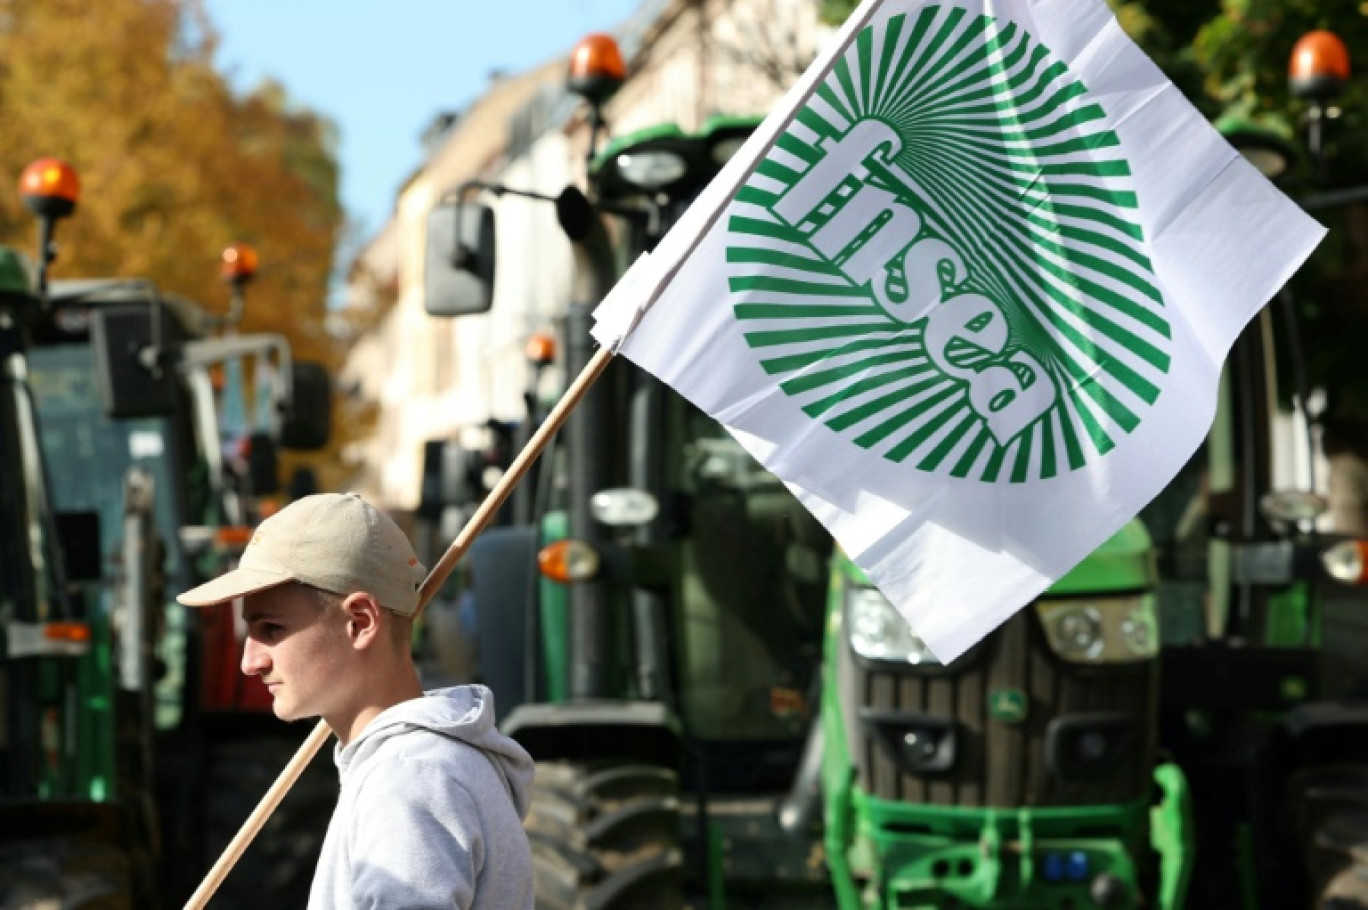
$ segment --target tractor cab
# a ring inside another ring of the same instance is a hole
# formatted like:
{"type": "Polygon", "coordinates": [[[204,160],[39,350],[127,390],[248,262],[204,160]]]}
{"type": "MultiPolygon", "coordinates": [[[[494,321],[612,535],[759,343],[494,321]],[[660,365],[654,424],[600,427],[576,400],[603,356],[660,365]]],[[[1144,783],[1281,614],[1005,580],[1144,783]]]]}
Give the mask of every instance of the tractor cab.
{"type": "MultiPolygon", "coordinates": [[[[259,682],[240,673],[241,635],[233,610],[192,611],[174,602],[175,595],[231,567],[250,537],[251,528],[281,489],[277,454],[282,447],[313,449],[326,441],[330,408],[327,373],[318,365],[291,361],[289,343],[280,336],[224,334],[217,319],[192,301],[160,292],[151,281],[83,280],[49,282],[49,306],[34,335],[30,374],[58,507],[86,509],[98,517],[108,562],[119,567],[115,577],[91,583],[88,594],[114,619],[119,647],[141,654],[147,668],[143,676],[123,678],[122,684],[146,695],[146,733],[159,772],[146,791],[165,809],[157,823],[168,836],[162,888],[171,894],[193,887],[195,872],[213,858],[249,808],[250,792],[207,800],[185,796],[205,789],[225,763],[244,760],[223,752],[256,741],[261,764],[284,759],[298,736],[270,716],[270,696],[259,682]],[[250,414],[253,397],[264,404],[250,414]]],[[[318,819],[311,816],[303,839],[316,847],[323,830],[318,819]]],[[[306,870],[302,860],[288,879],[300,896],[306,870]]],[[[119,722],[145,715],[124,709],[119,722]]]]}
{"type": "Polygon", "coordinates": [[[83,895],[93,900],[153,900],[152,813],[141,797],[148,767],[144,740],[114,725],[115,711],[128,700],[111,675],[125,668],[105,605],[89,591],[105,574],[98,514],[75,503],[58,503],[41,440],[29,362],[33,331],[42,311],[36,269],[20,252],[0,247],[0,457],[7,468],[0,472],[0,684],[7,708],[0,722],[0,904],[7,906],[60,906],[83,895]]]}
{"type": "MultiPolygon", "coordinates": [[[[229,567],[250,535],[250,524],[279,488],[277,452],[280,447],[315,448],[326,441],[330,408],[327,374],[321,366],[294,362],[283,336],[236,334],[231,328],[241,314],[241,286],[255,269],[255,253],[236,244],[225,254],[224,275],[234,289],[227,319],[162,289],[152,279],[51,279],[40,269],[24,324],[25,394],[34,428],[29,445],[45,465],[49,501],[61,524],[84,518],[72,538],[96,569],[64,584],[89,626],[90,659],[78,678],[85,694],[68,702],[63,765],[103,779],[101,793],[89,790],[80,798],[135,806],[141,828],[123,835],[144,880],[160,873],[156,888],[167,895],[190,890],[196,872],[218,853],[218,833],[242,821],[251,796],[200,798],[223,765],[244,760],[222,756],[222,741],[259,736],[256,761],[271,762],[298,739],[269,715],[269,695],[237,670],[241,648],[232,610],[190,612],[174,602],[174,595],[229,567]],[[235,397],[243,418],[235,424],[224,416],[235,397]]],[[[70,187],[75,177],[48,163],[55,178],[22,183],[40,218],[40,242],[50,255],[52,195],[70,187]]]]}

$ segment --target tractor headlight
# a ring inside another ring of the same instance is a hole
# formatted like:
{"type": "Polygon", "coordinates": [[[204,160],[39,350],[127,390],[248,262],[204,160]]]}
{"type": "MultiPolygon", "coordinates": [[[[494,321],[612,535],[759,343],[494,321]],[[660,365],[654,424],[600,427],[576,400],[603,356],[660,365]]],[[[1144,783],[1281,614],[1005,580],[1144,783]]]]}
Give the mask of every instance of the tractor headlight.
{"type": "Polygon", "coordinates": [[[1070,662],[1095,664],[1133,662],[1156,657],[1159,647],[1157,616],[1153,594],[1105,598],[1073,598],[1066,600],[1041,600],[1036,609],[1052,650],[1062,659],[1070,662]]]}
{"type": "Polygon", "coordinates": [[[595,520],[610,527],[637,527],[648,524],[655,519],[659,511],[658,501],[649,493],[643,490],[632,488],[615,488],[597,492],[592,497],[590,503],[590,511],[595,520]]]}
{"type": "Polygon", "coordinates": [[[1368,552],[1368,541],[1352,539],[1338,542],[1325,550],[1320,556],[1323,567],[1329,576],[1345,584],[1360,585],[1368,582],[1368,552]]]}
{"type": "Polygon", "coordinates": [[[846,588],[845,605],[848,638],[855,653],[868,660],[902,663],[918,666],[933,666],[939,663],[925,643],[914,634],[909,624],[896,609],[876,588],[851,585],[846,588]]]}
{"type": "Polygon", "coordinates": [[[621,153],[616,159],[617,169],[622,179],[643,191],[652,192],[674,183],[687,173],[688,163],[679,153],[663,149],[621,153]]]}

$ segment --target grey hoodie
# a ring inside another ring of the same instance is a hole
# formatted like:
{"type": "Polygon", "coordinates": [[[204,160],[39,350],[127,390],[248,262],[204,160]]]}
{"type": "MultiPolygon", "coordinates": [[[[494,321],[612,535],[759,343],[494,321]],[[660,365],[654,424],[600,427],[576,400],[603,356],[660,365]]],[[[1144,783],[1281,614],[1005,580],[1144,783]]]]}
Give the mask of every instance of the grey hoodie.
{"type": "Polygon", "coordinates": [[[389,708],[372,720],[352,743],[334,750],[342,789],[324,841],[308,904],[309,910],[431,910],[455,908],[489,910],[521,910],[533,907],[533,876],[530,849],[520,821],[527,813],[535,766],[525,750],[495,728],[492,692],[482,686],[461,686],[435,691],[389,708]]]}

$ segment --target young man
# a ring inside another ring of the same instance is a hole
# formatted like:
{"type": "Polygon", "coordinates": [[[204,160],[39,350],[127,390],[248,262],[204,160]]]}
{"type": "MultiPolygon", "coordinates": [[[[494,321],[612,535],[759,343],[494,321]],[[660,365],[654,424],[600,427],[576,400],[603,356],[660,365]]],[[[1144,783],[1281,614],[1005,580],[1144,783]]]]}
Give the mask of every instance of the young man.
{"type": "Polygon", "coordinates": [[[273,696],[274,714],[286,721],[321,715],[338,738],[335,753],[342,789],[324,841],[309,900],[309,910],[479,908],[532,908],[533,900],[532,860],[520,819],[527,813],[534,765],[524,749],[495,729],[492,694],[483,686],[463,686],[423,693],[409,652],[411,627],[425,573],[403,532],[387,517],[354,494],[323,494],[302,498],[260,523],[237,568],[178,597],[181,603],[199,608],[242,600],[247,634],[242,672],[260,676],[273,696]]]}

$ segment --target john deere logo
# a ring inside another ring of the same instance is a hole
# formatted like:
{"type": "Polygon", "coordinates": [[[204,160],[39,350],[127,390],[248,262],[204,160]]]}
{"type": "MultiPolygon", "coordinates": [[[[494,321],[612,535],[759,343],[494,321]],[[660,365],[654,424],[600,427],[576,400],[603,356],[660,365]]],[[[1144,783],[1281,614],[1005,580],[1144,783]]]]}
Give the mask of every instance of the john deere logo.
{"type": "Polygon", "coordinates": [[[1029,701],[1026,694],[1020,690],[1013,688],[991,690],[988,699],[989,716],[993,719],[1004,724],[1017,724],[1022,722],[1027,718],[1029,701]]]}
{"type": "Polygon", "coordinates": [[[1016,25],[949,6],[931,6],[914,17],[899,15],[863,30],[742,189],[729,212],[728,272],[735,314],[762,366],[807,414],[866,450],[928,472],[980,481],[1022,483],[1076,470],[1111,451],[1155,403],[1170,364],[1170,330],[1135,214],[1137,203],[1115,133],[1101,127],[1105,112],[1061,62],[1016,25]]]}

